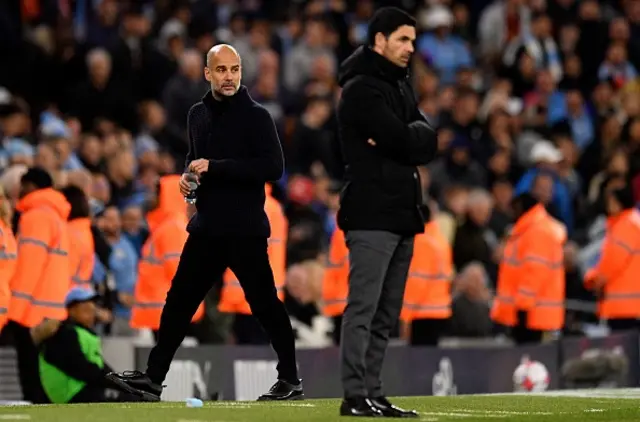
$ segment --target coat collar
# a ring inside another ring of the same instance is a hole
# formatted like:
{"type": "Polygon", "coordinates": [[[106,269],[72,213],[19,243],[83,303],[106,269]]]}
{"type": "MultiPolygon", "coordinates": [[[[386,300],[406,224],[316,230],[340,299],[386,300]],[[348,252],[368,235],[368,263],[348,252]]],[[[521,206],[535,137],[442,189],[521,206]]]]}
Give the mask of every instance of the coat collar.
{"type": "Polygon", "coordinates": [[[224,97],[221,101],[214,98],[211,90],[208,90],[206,94],[202,98],[202,102],[212,111],[223,111],[238,105],[249,103],[253,101],[245,85],[241,85],[239,89],[235,95],[228,97],[224,97]]]}

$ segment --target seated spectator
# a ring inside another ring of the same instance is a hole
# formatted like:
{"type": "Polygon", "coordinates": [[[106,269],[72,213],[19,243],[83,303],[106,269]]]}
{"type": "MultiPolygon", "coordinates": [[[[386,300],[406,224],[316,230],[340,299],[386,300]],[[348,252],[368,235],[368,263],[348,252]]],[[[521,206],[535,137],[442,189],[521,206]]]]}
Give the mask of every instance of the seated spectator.
{"type": "Polygon", "coordinates": [[[99,216],[98,224],[111,248],[108,264],[115,283],[116,301],[113,312],[114,318],[111,328],[112,335],[121,336],[133,335],[135,331],[130,328],[129,322],[134,301],[133,295],[138,271],[136,250],[129,240],[122,233],[122,227],[119,210],[114,206],[106,208],[99,216]]]}
{"type": "Polygon", "coordinates": [[[450,323],[450,335],[454,337],[487,337],[491,335],[493,328],[493,323],[490,318],[490,302],[491,296],[487,284],[487,275],[482,264],[476,262],[472,262],[465,267],[453,283],[452,294],[452,315],[450,323]]]}
{"type": "Polygon", "coordinates": [[[491,196],[487,191],[478,189],[470,192],[467,200],[466,217],[464,222],[458,227],[453,244],[453,259],[455,267],[458,271],[473,261],[477,261],[483,264],[489,271],[494,280],[497,275],[497,267],[493,261],[492,256],[493,250],[497,243],[497,236],[487,227],[492,213],[493,203],[491,196]]]}
{"type": "Polygon", "coordinates": [[[469,187],[484,187],[486,182],[486,172],[478,162],[472,158],[470,140],[465,136],[459,133],[451,143],[444,157],[439,158],[428,165],[429,173],[431,176],[431,185],[433,189],[440,190],[444,187],[451,184],[457,184],[469,187]]]}
{"type": "Polygon", "coordinates": [[[628,56],[626,46],[621,43],[613,43],[608,48],[605,61],[600,66],[598,72],[598,77],[600,81],[610,81],[615,88],[617,89],[621,88],[624,84],[637,78],[638,74],[636,68],[628,60],[628,56]]]}
{"type": "Polygon", "coordinates": [[[433,32],[422,35],[418,40],[416,45],[416,49],[423,59],[437,70],[442,82],[446,84],[454,82],[457,69],[465,67],[473,67],[473,59],[467,46],[458,36],[451,34],[451,30],[454,22],[454,16],[448,8],[441,6],[432,6],[425,16],[424,23],[424,27],[433,32]]]}
{"type": "Polygon", "coordinates": [[[558,164],[563,160],[562,153],[549,141],[539,141],[534,146],[531,152],[530,159],[532,166],[522,177],[516,186],[514,196],[524,192],[530,192],[534,184],[537,175],[542,171],[547,171],[553,176],[553,195],[552,202],[557,209],[559,218],[566,226],[570,233],[573,226],[573,209],[569,193],[566,186],[557,174],[558,164]]]}

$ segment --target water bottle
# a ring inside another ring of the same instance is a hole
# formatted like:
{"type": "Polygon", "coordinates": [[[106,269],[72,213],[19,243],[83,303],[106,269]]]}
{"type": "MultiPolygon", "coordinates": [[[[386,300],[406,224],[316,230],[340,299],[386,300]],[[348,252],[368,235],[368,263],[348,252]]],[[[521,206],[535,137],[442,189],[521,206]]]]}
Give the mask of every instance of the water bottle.
{"type": "Polygon", "coordinates": [[[187,203],[192,205],[196,203],[196,197],[197,199],[196,191],[198,187],[197,178],[196,174],[194,173],[188,173],[186,178],[189,183],[189,186],[190,190],[185,199],[187,203]]]}
{"type": "Polygon", "coordinates": [[[184,401],[186,402],[186,407],[194,408],[198,408],[203,407],[203,401],[199,399],[195,398],[188,398],[184,401]]]}

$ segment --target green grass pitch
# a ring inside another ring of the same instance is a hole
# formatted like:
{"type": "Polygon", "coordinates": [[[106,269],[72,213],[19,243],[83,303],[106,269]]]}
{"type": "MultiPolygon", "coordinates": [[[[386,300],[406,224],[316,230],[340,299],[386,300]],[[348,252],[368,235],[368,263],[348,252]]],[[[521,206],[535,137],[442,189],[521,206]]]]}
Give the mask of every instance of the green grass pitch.
{"type": "MultiPolygon", "coordinates": [[[[152,404],[117,404],[10,406],[0,407],[0,421],[67,422],[77,421],[98,422],[121,422],[134,421],[167,422],[304,422],[364,420],[379,420],[387,418],[351,418],[338,416],[339,400],[306,400],[289,403],[225,402],[208,402],[201,408],[188,408],[182,402],[163,402],[152,404]]],[[[393,399],[398,405],[418,410],[422,422],[474,421],[499,422],[522,421],[558,422],[581,421],[640,421],[640,390],[604,390],[600,394],[577,393],[578,397],[563,392],[559,395],[478,395],[446,397],[411,397],[393,399]]]]}

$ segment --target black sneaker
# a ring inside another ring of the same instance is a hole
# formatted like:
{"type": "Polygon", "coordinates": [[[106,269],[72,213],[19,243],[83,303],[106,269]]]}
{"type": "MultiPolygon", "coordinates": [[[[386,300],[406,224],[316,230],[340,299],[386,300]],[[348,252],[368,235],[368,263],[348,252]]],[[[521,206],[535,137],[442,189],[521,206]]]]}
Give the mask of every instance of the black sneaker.
{"type": "Polygon", "coordinates": [[[155,402],[160,401],[160,397],[162,392],[163,386],[152,382],[146,374],[139,371],[125,371],[120,374],[113,372],[106,375],[106,379],[110,381],[118,390],[141,397],[144,401],[155,402]]]}
{"type": "Polygon", "coordinates": [[[295,400],[303,400],[304,396],[302,384],[301,380],[295,385],[279,379],[270,389],[268,392],[260,396],[256,401],[272,401],[295,400]]]}

